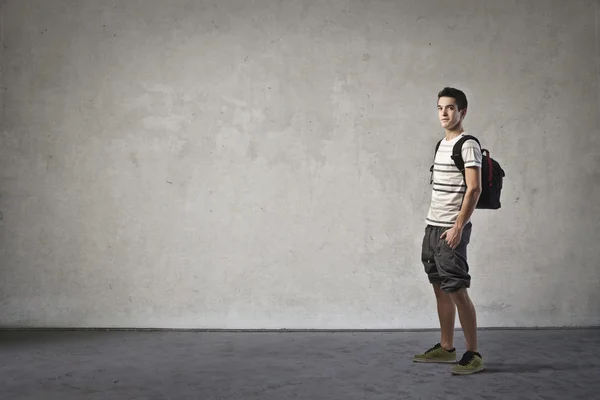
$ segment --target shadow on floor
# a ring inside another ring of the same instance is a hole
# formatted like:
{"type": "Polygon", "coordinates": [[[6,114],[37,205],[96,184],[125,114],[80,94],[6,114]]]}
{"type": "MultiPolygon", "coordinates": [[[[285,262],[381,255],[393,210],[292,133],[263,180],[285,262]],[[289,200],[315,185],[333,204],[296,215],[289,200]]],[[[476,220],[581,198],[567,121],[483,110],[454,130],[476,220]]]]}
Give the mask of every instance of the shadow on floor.
{"type": "Polygon", "coordinates": [[[501,364],[488,364],[482,372],[480,373],[534,373],[546,371],[564,371],[568,370],[570,371],[579,370],[584,367],[580,365],[568,364],[559,363],[561,364],[543,364],[525,363],[521,364],[513,363],[503,363],[501,364]]]}

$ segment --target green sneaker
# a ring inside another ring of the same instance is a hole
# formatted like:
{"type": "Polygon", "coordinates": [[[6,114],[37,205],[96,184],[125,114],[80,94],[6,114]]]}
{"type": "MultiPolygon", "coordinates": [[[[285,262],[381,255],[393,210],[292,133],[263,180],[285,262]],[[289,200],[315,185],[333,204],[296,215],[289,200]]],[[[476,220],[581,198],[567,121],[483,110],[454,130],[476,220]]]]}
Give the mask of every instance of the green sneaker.
{"type": "Polygon", "coordinates": [[[447,350],[442,347],[440,343],[439,343],[434,346],[426,351],[425,353],[413,356],[413,362],[434,363],[456,363],[456,353],[455,349],[447,350]]]}
{"type": "Polygon", "coordinates": [[[467,375],[475,373],[480,371],[484,369],[483,359],[480,353],[477,352],[467,351],[459,362],[452,370],[452,375],[467,375]]]}

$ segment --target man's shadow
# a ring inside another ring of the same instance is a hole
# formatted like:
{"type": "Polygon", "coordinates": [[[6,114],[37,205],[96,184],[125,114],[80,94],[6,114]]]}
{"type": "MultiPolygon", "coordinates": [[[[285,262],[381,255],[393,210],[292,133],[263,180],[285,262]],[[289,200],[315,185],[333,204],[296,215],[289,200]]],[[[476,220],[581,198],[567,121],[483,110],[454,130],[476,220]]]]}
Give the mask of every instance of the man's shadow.
{"type": "Polygon", "coordinates": [[[562,363],[552,364],[543,364],[525,363],[521,364],[513,363],[499,363],[489,364],[484,367],[486,368],[480,373],[533,373],[557,371],[574,370],[578,370],[584,368],[580,365],[566,364],[562,363]]]}

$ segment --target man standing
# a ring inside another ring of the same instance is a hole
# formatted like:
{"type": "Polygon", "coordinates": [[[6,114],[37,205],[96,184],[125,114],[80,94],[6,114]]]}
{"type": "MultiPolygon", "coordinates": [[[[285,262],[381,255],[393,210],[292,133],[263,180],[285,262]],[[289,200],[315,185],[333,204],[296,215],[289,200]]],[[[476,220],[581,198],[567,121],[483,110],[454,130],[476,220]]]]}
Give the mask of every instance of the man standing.
{"type": "Polygon", "coordinates": [[[478,143],[470,138],[463,143],[461,152],[464,163],[464,173],[457,168],[451,156],[454,144],[465,134],[463,124],[467,111],[467,100],[465,94],[458,89],[446,87],[438,93],[438,117],[446,133],[435,155],[433,171],[433,188],[430,206],[428,211],[422,249],[422,261],[429,280],[433,287],[437,302],[437,309],[441,330],[441,338],[440,342],[422,354],[414,356],[414,362],[430,362],[453,363],[457,360],[454,345],[455,312],[458,308],[459,320],[465,336],[467,350],[452,371],[453,374],[469,374],[483,370],[483,359],[477,348],[477,333],[476,312],[467,291],[470,286],[469,266],[467,262],[467,246],[470,240],[472,225],[470,219],[476,207],[481,191],[481,172],[482,154],[478,143]]]}

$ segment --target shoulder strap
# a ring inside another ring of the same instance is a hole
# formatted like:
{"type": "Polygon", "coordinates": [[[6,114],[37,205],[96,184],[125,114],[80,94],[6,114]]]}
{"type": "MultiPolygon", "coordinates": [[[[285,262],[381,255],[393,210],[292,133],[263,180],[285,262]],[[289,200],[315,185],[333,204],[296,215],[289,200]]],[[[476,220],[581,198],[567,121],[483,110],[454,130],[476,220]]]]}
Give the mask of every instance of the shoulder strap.
{"type": "Polygon", "coordinates": [[[442,140],[439,140],[436,145],[432,164],[430,168],[430,184],[434,183],[433,182],[433,171],[435,162],[435,158],[440,145],[442,140]]]}
{"type": "Polygon", "coordinates": [[[462,157],[462,147],[465,141],[471,139],[475,140],[481,147],[479,140],[475,137],[470,135],[465,135],[457,141],[453,147],[453,153],[451,157],[459,170],[464,173],[464,161],[462,157]]]}
{"type": "Polygon", "coordinates": [[[439,140],[436,145],[434,154],[434,158],[435,160],[435,156],[440,146],[442,140],[439,140]]]}

